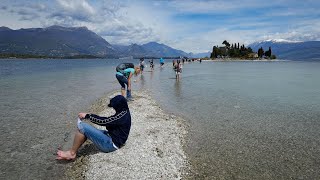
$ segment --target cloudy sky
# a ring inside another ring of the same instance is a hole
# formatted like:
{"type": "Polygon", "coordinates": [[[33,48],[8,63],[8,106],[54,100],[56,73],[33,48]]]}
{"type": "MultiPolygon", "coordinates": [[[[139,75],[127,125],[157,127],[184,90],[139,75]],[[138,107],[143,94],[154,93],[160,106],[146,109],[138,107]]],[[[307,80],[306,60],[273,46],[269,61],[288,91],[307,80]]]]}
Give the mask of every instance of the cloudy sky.
{"type": "Polygon", "coordinates": [[[232,42],[239,42],[247,45],[253,42],[269,39],[283,39],[297,41],[320,40],[320,0],[279,0],[275,1],[259,0],[112,0],[30,0],[26,1],[22,0],[1,0],[0,7],[0,26],[6,26],[12,29],[46,27],[53,25],[60,25],[70,27],[85,26],[100,35],[112,44],[122,44],[126,45],[134,43],[141,44],[153,41],[159,42],[184,51],[196,53],[210,51],[213,45],[217,45],[222,46],[223,39],[232,42]]]}

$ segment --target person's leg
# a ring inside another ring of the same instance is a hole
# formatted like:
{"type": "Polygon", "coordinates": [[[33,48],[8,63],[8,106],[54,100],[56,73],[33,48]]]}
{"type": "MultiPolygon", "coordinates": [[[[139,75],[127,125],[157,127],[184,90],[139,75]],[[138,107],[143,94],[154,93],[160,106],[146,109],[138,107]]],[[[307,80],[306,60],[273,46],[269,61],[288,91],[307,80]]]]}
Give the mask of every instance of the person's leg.
{"type": "Polygon", "coordinates": [[[94,127],[87,123],[81,122],[79,126],[79,128],[80,132],[84,134],[88,139],[92,141],[95,146],[100,150],[104,152],[109,152],[113,151],[117,149],[113,143],[112,139],[109,135],[107,131],[103,130],[100,130],[94,127]]]}
{"type": "Polygon", "coordinates": [[[131,91],[131,89],[127,89],[127,100],[132,100],[131,91]]]}
{"type": "MultiPolygon", "coordinates": [[[[126,97],[127,100],[132,100],[131,91],[132,90],[128,88],[128,81],[125,77],[125,85],[127,86],[126,95],[127,96],[123,95],[125,97],[126,97]]],[[[125,94],[125,89],[123,89],[123,93],[125,94]]]]}
{"type": "Polygon", "coordinates": [[[125,97],[125,92],[126,94],[125,88],[121,88],[121,95],[125,97]]]}
{"type": "Polygon", "coordinates": [[[125,89],[125,84],[127,84],[128,83],[126,78],[123,76],[116,74],[116,77],[121,86],[121,95],[125,97],[125,92],[126,94],[125,89]]]}
{"type": "Polygon", "coordinates": [[[75,136],[72,148],[71,147],[71,152],[74,153],[78,152],[77,151],[81,146],[87,139],[85,135],[83,134],[78,130],[77,129],[75,136]]]}
{"type": "Polygon", "coordinates": [[[83,134],[78,130],[77,129],[75,136],[74,135],[74,140],[73,145],[71,149],[67,151],[64,151],[58,150],[57,155],[58,155],[56,159],[63,160],[72,160],[76,158],[76,155],[77,151],[86,140],[87,139],[85,135],[83,134]]]}
{"type": "Polygon", "coordinates": [[[142,75],[143,71],[143,67],[144,69],[143,65],[140,65],[140,70],[141,70],[140,72],[142,75]]]}
{"type": "Polygon", "coordinates": [[[122,96],[126,97],[127,99],[128,100],[132,100],[131,91],[132,90],[127,88],[127,92],[125,89],[126,84],[128,88],[128,79],[125,77],[120,75],[116,75],[116,76],[118,80],[121,85],[121,92],[122,96]],[[126,93],[126,96],[125,95],[126,93]]]}
{"type": "Polygon", "coordinates": [[[56,159],[61,160],[72,160],[76,158],[76,155],[78,150],[81,146],[87,139],[87,138],[91,140],[98,148],[99,149],[104,152],[111,152],[117,150],[117,148],[113,143],[111,138],[106,131],[97,129],[87,123],[81,122],[82,123],[78,124],[78,129],[75,135],[73,145],[71,149],[67,151],[64,151],[58,150],[56,159]]]}

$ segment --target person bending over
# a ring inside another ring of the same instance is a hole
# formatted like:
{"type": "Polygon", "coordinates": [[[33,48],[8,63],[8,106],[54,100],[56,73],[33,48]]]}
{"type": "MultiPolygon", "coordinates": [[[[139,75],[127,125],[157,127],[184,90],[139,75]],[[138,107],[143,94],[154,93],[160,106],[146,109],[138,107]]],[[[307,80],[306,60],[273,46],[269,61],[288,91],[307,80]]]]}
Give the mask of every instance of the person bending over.
{"type": "Polygon", "coordinates": [[[135,66],[131,63],[121,63],[123,64],[119,64],[116,69],[117,73],[116,72],[116,77],[121,86],[121,92],[122,96],[125,96],[126,84],[127,86],[127,92],[126,97],[128,101],[132,100],[131,91],[131,81],[133,74],[138,74],[140,71],[139,67],[133,67],[135,66]]]}
{"type": "Polygon", "coordinates": [[[97,115],[93,114],[83,113],[82,112],[78,115],[80,119],[90,121],[95,124],[106,127],[106,130],[101,130],[94,127],[89,124],[82,121],[78,121],[78,128],[75,135],[73,145],[68,151],[64,151],[58,150],[56,160],[72,160],[76,158],[77,152],[81,146],[87,139],[91,140],[98,149],[103,152],[111,152],[116,150],[122,147],[125,143],[129,135],[131,124],[131,117],[127,101],[122,95],[118,95],[111,99],[108,106],[113,108],[116,112],[115,114],[109,117],[101,117],[97,115]]]}

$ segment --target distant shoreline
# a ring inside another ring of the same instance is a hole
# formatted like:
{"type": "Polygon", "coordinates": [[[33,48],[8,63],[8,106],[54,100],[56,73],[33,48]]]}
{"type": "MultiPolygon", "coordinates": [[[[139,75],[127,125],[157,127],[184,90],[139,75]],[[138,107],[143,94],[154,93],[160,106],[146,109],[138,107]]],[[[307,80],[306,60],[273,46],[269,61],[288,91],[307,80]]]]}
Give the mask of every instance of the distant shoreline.
{"type": "Polygon", "coordinates": [[[282,61],[292,61],[290,60],[273,59],[255,59],[251,60],[247,59],[215,59],[211,61],[226,62],[224,61],[231,62],[235,62],[233,61],[237,62],[241,61],[248,62],[253,62],[251,61],[258,62],[267,62],[282,61]]]}
{"type": "MultiPolygon", "coordinates": [[[[292,61],[292,60],[274,59],[251,59],[220,59],[222,58],[216,59],[197,58],[189,58],[192,59],[197,59],[192,62],[197,61],[200,59],[203,61],[207,61],[222,62],[268,62],[287,61],[292,61]]],[[[99,60],[117,59],[119,58],[1,58],[0,56],[0,61],[3,60],[3,61],[10,60],[58,60],[56,61],[63,60],[90,60],[94,59],[99,60]]],[[[129,60],[133,60],[138,59],[140,58],[135,58],[131,59],[126,59],[129,60]]],[[[158,58],[144,58],[147,59],[160,59],[158,58]]],[[[125,59],[118,59],[121,60],[127,60],[125,59]]],[[[176,58],[171,58],[174,59],[178,59],[176,58]]]]}

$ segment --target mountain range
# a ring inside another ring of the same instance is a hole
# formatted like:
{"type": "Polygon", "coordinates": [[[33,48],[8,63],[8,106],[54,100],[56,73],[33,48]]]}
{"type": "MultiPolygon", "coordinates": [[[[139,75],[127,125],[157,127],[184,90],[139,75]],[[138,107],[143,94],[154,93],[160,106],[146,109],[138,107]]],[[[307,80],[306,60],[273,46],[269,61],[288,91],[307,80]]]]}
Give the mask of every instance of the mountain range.
{"type": "Polygon", "coordinates": [[[64,56],[85,55],[104,56],[112,57],[116,56],[116,52],[111,44],[110,44],[101,37],[89,30],[85,27],[69,28],[58,26],[53,26],[46,28],[34,28],[26,29],[12,30],[6,27],[0,27],[0,53],[30,54],[34,55],[53,56],[61,57],[64,56]]]}
{"type": "MultiPolygon", "coordinates": [[[[7,27],[0,27],[0,54],[22,54],[55,57],[66,57],[89,56],[108,58],[112,58],[131,57],[135,58],[146,57],[176,57],[180,56],[197,58],[210,56],[210,52],[194,54],[175,49],[166,45],[155,42],[151,42],[140,45],[137,44],[125,45],[110,44],[103,38],[85,27],[73,27],[52,26],[45,28],[33,28],[13,30],[7,27]]],[[[293,41],[289,41],[281,39],[274,39],[253,43],[247,46],[251,47],[256,53],[261,46],[266,51],[270,46],[272,49],[272,54],[276,55],[278,59],[301,60],[320,60],[320,41],[309,41],[303,42],[293,41]]]]}
{"type": "Polygon", "coordinates": [[[290,41],[282,39],[271,39],[273,40],[269,40],[253,43],[249,45],[247,45],[253,49],[256,53],[261,46],[266,52],[270,46],[272,49],[272,54],[276,55],[278,59],[297,60],[320,60],[320,41],[307,41],[303,42],[299,41],[290,41]]]}
{"type": "Polygon", "coordinates": [[[127,46],[119,45],[112,45],[100,36],[84,27],[73,27],[52,26],[45,28],[34,28],[14,30],[7,27],[0,27],[0,54],[26,54],[43,56],[60,57],[72,56],[87,55],[98,57],[115,58],[131,56],[135,58],[144,57],[169,57],[186,56],[190,57],[190,54],[183,51],[172,48],[164,44],[160,44],[156,42],[152,42],[141,45],[133,44],[127,46]]]}

